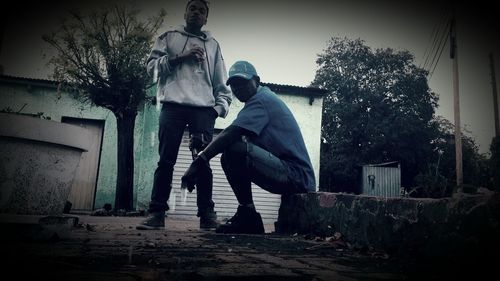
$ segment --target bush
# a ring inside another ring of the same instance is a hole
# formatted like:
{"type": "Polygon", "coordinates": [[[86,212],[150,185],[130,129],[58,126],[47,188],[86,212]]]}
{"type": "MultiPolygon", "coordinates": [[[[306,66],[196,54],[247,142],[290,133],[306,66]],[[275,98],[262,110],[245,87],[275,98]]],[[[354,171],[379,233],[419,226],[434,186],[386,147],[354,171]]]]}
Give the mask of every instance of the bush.
{"type": "Polygon", "coordinates": [[[424,198],[437,198],[448,197],[452,195],[453,189],[449,183],[446,177],[440,174],[429,171],[425,174],[421,173],[417,175],[415,179],[416,187],[410,191],[408,195],[411,197],[424,198]]]}

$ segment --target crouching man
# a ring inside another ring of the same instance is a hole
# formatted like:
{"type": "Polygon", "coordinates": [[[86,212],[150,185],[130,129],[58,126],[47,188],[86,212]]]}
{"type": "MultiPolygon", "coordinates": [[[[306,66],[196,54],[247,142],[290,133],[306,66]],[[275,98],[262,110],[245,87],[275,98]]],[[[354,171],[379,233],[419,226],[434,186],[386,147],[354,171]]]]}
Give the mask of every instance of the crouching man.
{"type": "Polygon", "coordinates": [[[225,224],[217,226],[216,233],[244,233],[259,234],[265,232],[260,214],[256,211],[252,197],[251,182],[274,194],[287,194],[315,192],[315,176],[305,144],[299,127],[292,113],[283,101],[267,87],[260,86],[260,79],[253,65],[245,61],[238,61],[230,68],[227,82],[236,98],[245,104],[235,120],[224,130],[203,150],[199,153],[197,158],[190,166],[182,178],[182,185],[192,189],[196,184],[198,178],[209,164],[209,160],[218,154],[222,152],[221,161],[222,167],[229,183],[234,192],[239,204],[236,214],[225,224]]]}

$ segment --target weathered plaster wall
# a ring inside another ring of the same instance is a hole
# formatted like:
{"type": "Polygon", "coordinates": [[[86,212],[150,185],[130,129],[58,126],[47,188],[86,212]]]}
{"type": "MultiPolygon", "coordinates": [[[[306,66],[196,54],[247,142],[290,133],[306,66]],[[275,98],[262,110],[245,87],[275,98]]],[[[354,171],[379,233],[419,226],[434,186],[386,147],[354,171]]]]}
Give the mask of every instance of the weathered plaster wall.
{"type": "Polygon", "coordinates": [[[429,257],[448,256],[474,251],[481,251],[495,249],[499,249],[500,244],[497,240],[500,235],[500,194],[487,191],[483,194],[458,194],[450,198],[434,199],[388,198],[320,192],[283,197],[276,229],[279,233],[313,233],[318,235],[333,236],[335,232],[340,233],[344,240],[359,248],[368,248],[383,249],[392,254],[407,255],[420,255],[429,257]]]}

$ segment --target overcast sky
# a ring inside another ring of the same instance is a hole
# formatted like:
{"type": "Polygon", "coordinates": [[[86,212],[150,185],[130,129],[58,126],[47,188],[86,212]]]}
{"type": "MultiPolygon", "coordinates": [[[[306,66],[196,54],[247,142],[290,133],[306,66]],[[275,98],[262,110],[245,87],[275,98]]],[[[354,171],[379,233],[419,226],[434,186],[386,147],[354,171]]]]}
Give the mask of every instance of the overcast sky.
{"type": "MultiPolygon", "coordinates": [[[[336,36],[354,39],[360,38],[373,48],[392,48],[396,50],[407,50],[414,54],[416,65],[423,65],[435,26],[442,20],[445,6],[443,1],[416,1],[319,0],[297,1],[273,0],[262,1],[212,0],[206,29],[211,31],[220,44],[228,68],[237,60],[248,60],[255,65],[263,81],[267,82],[307,87],[315,77],[317,55],[323,51],[329,38],[336,36]]],[[[487,152],[494,133],[494,124],[490,70],[488,54],[493,51],[496,62],[497,84],[499,84],[500,63],[499,30],[492,27],[494,6],[474,1],[475,6],[457,7],[460,96],[462,125],[471,132],[479,145],[481,152],[487,152]]],[[[46,54],[50,54],[50,47],[40,39],[41,35],[54,30],[59,20],[70,6],[76,6],[75,1],[44,1],[42,5],[3,10],[4,28],[3,44],[0,53],[0,63],[7,75],[37,78],[48,78],[46,54]]],[[[437,114],[453,122],[452,62],[449,58],[449,45],[447,44],[429,82],[431,88],[440,98],[437,114]]],[[[186,1],[165,1],[149,0],[138,3],[144,15],[152,15],[161,7],[168,12],[162,31],[184,23],[183,16],[186,1]]],[[[85,7],[96,7],[100,1],[81,1],[85,7]]]]}

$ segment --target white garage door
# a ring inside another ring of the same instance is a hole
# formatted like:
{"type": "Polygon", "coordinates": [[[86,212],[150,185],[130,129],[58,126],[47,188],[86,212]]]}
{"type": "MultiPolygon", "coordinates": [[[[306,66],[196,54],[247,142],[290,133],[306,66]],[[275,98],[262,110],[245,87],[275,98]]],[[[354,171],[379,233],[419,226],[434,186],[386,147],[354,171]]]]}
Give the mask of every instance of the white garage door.
{"type": "MultiPolygon", "coordinates": [[[[174,168],[174,173],[172,185],[173,187],[169,202],[170,209],[167,214],[172,217],[192,217],[196,216],[197,209],[196,202],[196,188],[192,193],[188,193],[187,202],[183,207],[180,203],[180,179],[192,161],[191,153],[188,148],[189,144],[189,138],[187,130],[183,138],[176,164],[174,168]]],[[[226,218],[232,217],[236,211],[238,203],[234,194],[226,179],[220,163],[220,153],[210,161],[214,176],[213,183],[213,200],[215,203],[215,207],[219,220],[223,221],[226,218]]],[[[255,185],[252,185],[252,190],[254,202],[257,210],[261,215],[265,224],[276,222],[278,215],[278,211],[281,201],[280,195],[270,193],[255,185]]]]}

